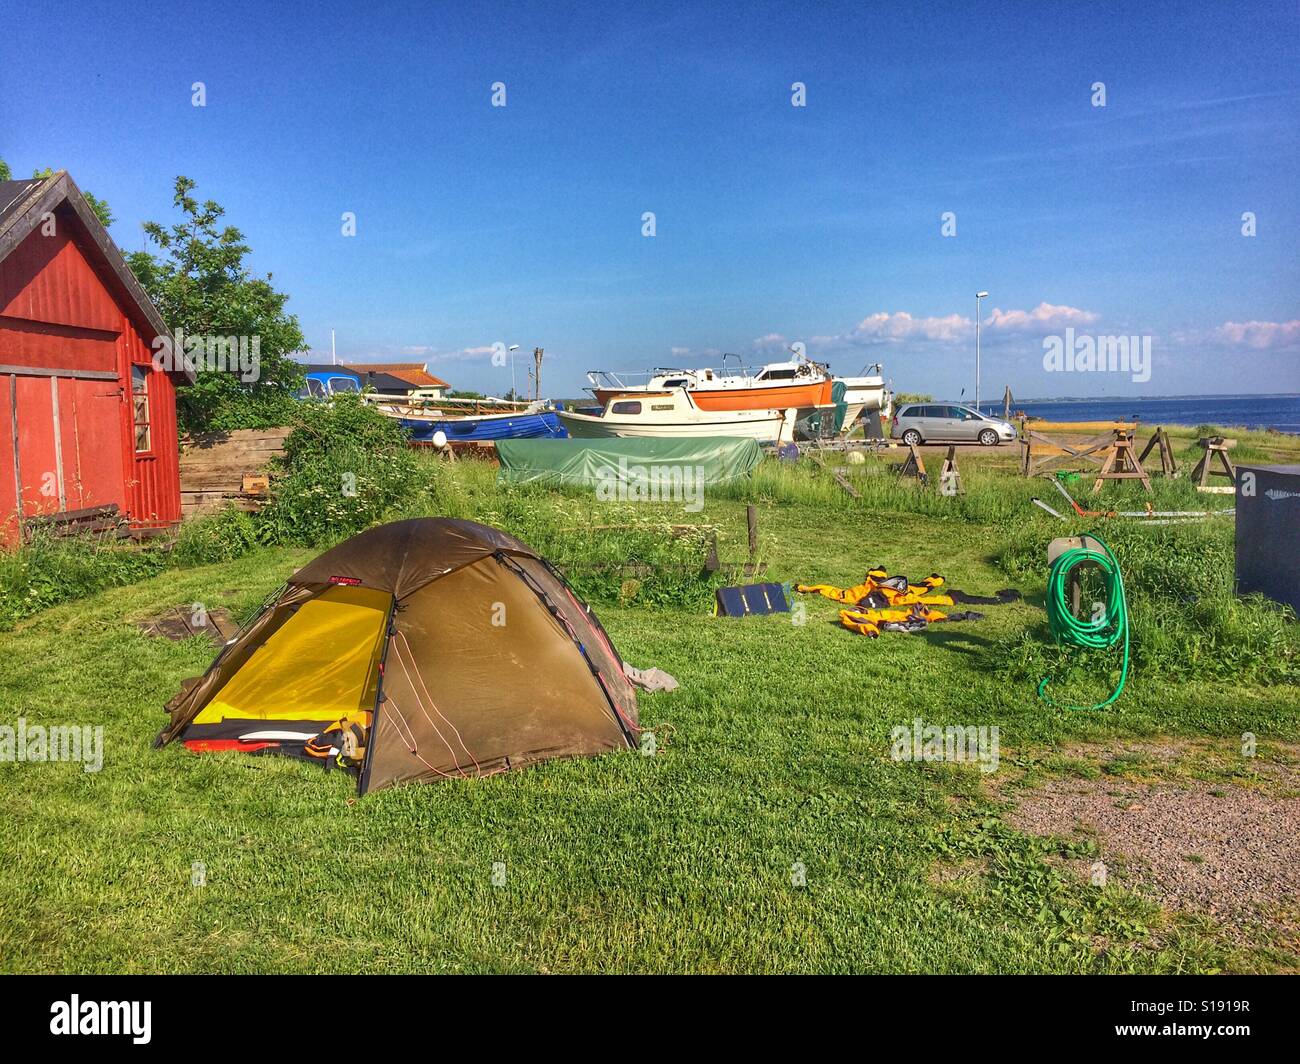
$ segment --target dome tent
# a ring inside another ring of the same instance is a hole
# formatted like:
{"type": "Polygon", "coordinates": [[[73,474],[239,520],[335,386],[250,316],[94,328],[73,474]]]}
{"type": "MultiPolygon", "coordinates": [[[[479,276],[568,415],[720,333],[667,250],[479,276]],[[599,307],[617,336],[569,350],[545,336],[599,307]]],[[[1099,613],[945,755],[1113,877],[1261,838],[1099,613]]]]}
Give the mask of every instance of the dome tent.
{"type": "Polygon", "coordinates": [[[165,708],[171,717],[154,746],[178,739],[195,751],[230,749],[332,758],[357,769],[359,794],[402,782],[489,774],[551,758],[594,755],[636,745],[637,699],[615,649],[595,616],[550,564],[516,538],[491,527],[463,520],[429,518],[387,523],[348,539],[301,568],[220,654],[202,677],[186,681],[165,708]],[[356,734],[360,746],[330,738],[356,734]]]}

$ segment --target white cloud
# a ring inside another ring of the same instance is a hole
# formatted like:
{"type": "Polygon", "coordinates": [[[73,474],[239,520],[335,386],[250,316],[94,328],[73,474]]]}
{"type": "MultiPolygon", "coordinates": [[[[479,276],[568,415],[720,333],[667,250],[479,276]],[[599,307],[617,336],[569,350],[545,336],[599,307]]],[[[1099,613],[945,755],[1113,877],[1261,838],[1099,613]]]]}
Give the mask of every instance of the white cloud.
{"type": "Polygon", "coordinates": [[[690,347],[672,346],[670,349],[670,353],[675,357],[683,357],[690,354],[690,347]]]}
{"type": "Polygon", "coordinates": [[[1099,314],[1066,305],[1056,305],[1042,302],[1032,310],[1004,310],[995,307],[983,324],[988,328],[1025,331],[1034,330],[1049,330],[1071,326],[1088,325],[1098,321],[1099,314]]]}
{"type": "Polygon", "coordinates": [[[459,361],[474,360],[490,357],[494,352],[494,347],[490,345],[485,346],[469,347],[449,352],[436,353],[429,356],[429,362],[459,361]]]}
{"type": "Polygon", "coordinates": [[[1270,350],[1289,347],[1300,344],[1300,318],[1284,322],[1251,321],[1245,322],[1226,322],[1215,330],[1216,336],[1230,345],[1248,347],[1255,350],[1270,350]]]}
{"type": "Polygon", "coordinates": [[[790,343],[784,335],[776,333],[770,333],[758,338],[753,341],[753,346],[756,351],[768,354],[786,352],[790,343]]]}
{"type": "Polygon", "coordinates": [[[894,313],[878,312],[862,319],[846,337],[817,339],[842,339],[855,344],[885,343],[907,340],[923,340],[948,343],[965,338],[972,326],[971,320],[956,313],[941,317],[913,317],[909,312],[899,311],[894,313]]]}
{"type": "MultiPolygon", "coordinates": [[[[808,341],[809,349],[830,353],[838,349],[898,344],[962,345],[972,342],[974,326],[973,318],[955,313],[943,316],[916,316],[902,310],[891,312],[879,311],[864,318],[848,333],[812,336],[808,341]]],[[[1078,326],[1088,325],[1100,319],[1099,313],[1064,305],[1055,305],[1044,302],[1031,310],[995,309],[984,323],[996,333],[1008,335],[1018,332],[1045,332],[1071,325],[1078,326]]],[[[755,347],[761,349],[780,341],[784,346],[784,337],[774,333],[754,341],[755,347]]]]}

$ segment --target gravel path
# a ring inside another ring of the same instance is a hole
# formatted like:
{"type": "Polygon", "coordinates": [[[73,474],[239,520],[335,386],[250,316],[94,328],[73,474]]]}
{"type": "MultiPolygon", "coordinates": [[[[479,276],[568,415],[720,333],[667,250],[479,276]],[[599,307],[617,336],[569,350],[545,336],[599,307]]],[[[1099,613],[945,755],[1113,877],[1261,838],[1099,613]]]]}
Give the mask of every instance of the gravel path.
{"type": "Polygon", "coordinates": [[[1097,780],[1053,780],[1021,796],[1017,807],[1006,816],[1007,823],[1029,834],[1071,836],[1080,830],[1096,834],[1104,862],[1119,858],[1124,871],[1111,867],[1107,870],[1171,908],[1205,914],[1221,922],[1242,927],[1263,922],[1290,937],[1300,932],[1300,798],[1274,795],[1246,787],[1190,781],[1185,784],[1144,784],[1105,778],[1097,780]]]}

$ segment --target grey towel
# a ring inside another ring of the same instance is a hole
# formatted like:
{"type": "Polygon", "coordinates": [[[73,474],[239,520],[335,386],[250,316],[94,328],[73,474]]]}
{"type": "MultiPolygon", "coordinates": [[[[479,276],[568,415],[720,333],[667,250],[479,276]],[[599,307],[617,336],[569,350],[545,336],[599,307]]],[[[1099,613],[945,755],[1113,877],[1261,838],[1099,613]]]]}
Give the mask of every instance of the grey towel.
{"type": "Polygon", "coordinates": [[[648,692],[676,690],[680,685],[673,676],[658,668],[652,668],[641,670],[626,663],[623,664],[624,673],[633,685],[648,692]]]}

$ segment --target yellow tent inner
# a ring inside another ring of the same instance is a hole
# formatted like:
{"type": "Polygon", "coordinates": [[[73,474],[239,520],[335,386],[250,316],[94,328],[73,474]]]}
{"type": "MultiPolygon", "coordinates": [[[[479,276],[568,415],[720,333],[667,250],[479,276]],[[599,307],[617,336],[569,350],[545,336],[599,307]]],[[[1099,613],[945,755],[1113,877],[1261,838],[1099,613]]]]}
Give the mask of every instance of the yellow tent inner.
{"type": "Polygon", "coordinates": [[[391,594],[359,587],[335,586],[302,604],[294,615],[267,639],[194,718],[194,724],[212,724],[227,719],[318,721],[329,724],[356,710],[372,710],[378,682],[378,668],[391,594]]]}

